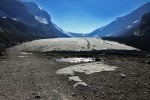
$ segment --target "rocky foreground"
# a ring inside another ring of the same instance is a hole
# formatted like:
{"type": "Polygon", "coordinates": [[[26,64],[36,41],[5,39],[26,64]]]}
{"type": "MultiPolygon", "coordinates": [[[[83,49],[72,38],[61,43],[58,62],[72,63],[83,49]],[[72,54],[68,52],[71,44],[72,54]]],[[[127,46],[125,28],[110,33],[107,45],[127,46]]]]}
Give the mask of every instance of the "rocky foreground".
{"type": "MultiPolygon", "coordinates": [[[[0,99],[3,100],[64,100],[149,100],[150,98],[150,53],[141,51],[134,50],[134,48],[128,47],[132,50],[127,49],[127,50],[121,49],[123,50],[102,50],[98,52],[92,51],[88,51],[80,53],[81,52],[62,52],[56,53],[46,52],[44,51],[49,49],[42,49],[46,46],[41,47],[42,48],[37,48],[38,52],[40,50],[45,53],[35,52],[25,52],[32,50],[39,45],[40,46],[40,43],[33,47],[35,45],[32,45],[32,49],[29,43],[25,44],[8,49],[5,56],[0,57],[0,90],[1,88],[0,95],[0,99]]],[[[127,47],[129,46],[120,45],[123,47],[127,47]]],[[[88,39],[89,42],[93,40],[88,39]]],[[[54,43],[58,45],[56,41],[54,43]]],[[[104,41],[105,43],[109,45],[108,43],[104,41]]],[[[75,44],[72,44],[73,48],[75,44]]],[[[87,41],[83,39],[82,41],[87,41]]],[[[81,50],[80,48],[76,50],[81,50]]],[[[114,44],[121,45],[116,43],[114,44]]],[[[87,48],[87,45],[84,47],[87,48]]]]}

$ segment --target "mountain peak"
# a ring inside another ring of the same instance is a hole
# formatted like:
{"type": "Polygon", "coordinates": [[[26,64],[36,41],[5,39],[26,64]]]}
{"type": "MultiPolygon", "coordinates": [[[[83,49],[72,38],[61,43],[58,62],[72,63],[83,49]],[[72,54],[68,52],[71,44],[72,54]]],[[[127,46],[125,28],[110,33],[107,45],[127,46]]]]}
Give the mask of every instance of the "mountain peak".
{"type": "Polygon", "coordinates": [[[25,5],[29,13],[30,12],[33,16],[34,14],[36,21],[37,19],[40,23],[47,24],[51,24],[51,18],[49,14],[38,5],[34,2],[23,2],[25,1],[21,2],[25,5]]]}

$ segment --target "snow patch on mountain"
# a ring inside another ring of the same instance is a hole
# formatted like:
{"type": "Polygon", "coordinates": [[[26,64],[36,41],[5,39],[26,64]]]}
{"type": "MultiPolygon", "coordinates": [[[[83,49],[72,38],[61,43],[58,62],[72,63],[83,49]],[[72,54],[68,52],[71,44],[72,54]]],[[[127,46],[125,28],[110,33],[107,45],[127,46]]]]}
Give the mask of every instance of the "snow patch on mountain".
{"type": "Polygon", "coordinates": [[[16,21],[18,20],[14,18],[10,18],[12,19],[16,21]]]}
{"type": "Polygon", "coordinates": [[[8,17],[1,17],[5,19],[8,17]]]}
{"type": "Polygon", "coordinates": [[[138,20],[137,20],[133,22],[134,24],[140,21],[138,20]]]}
{"type": "Polygon", "coordinates": [[[47,19],[46,18],[38,17],[40,16],[35,16],[35,19],[41,23],[45,24],[49,24],[47,19]]]}
{"type": "Polygon", "coordinates": [[[130,25],[125,28],[131,28],[133,26],[131,25],[130,25]]]}
{"type": "Polygon", "coordinates": [[[38,5],[37,5],[40,10],[43,10],[43,8],[38,5]]]}

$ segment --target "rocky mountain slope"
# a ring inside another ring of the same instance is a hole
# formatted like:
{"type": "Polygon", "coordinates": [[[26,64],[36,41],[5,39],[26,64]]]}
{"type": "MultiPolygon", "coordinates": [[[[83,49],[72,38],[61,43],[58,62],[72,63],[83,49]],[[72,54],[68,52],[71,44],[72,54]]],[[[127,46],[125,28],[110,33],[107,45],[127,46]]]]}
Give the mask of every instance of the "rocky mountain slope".
{"type": "Polygon", "coordinates": [[[130,30],[122,35],[118,37],[106,37],[102,39],[117,41],[121,43],[125,43],[127,45],[133,46],[140,49],[150,51],[150,12],[148,13],[143,16],[139,26],[137,26],[137,27],[130,30]]]}
{"type": "Polygon", "coordinates": [[[129,14],[122,17],[120,17],[115,20],[109,24],[103,27],[97,29],[88,35],[90,36],[105,37],[115,37],[119,36],[124,33],[127,32],[132,29],[138,26],[140,23],[142,16],[150,11],[150,2],[149,2],[145,4],[129,14]]]}
{"type": "Polygon", "coordinates": [[[0,37],[1,41],[0,39],[1,48],[4,42],[3,41],[7,42],[4,44],[7,48],[7,44],[12,45],[16,44],[15,43],[33,40],[36,39],[48,38],[65,37],[69,37],[62,31],[58,30],[55,26],[51,21],[50,15],[45,11],[39,7],[39,6],[34,3],[28,2],[21,2],[17,0],[1,0],[0,3],[0,37]],[[11,3],[11,7],[10,5],[11,3]]]}

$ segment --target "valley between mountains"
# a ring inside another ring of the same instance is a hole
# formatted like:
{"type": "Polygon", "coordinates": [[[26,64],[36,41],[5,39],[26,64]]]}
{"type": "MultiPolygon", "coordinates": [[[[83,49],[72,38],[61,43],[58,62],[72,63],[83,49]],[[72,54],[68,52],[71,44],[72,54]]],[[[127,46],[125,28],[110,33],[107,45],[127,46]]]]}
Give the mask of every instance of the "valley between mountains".
{"type": "MultiPolygon", "coordinates": [[[[101,27],[97,27],[91,32],[84,34],[83,33],[71,32],[62,29],[53,22],[55,19],[53,10],[51,13],[52,7],[57,8],[56,12],[59,18],[59,19],[63,20],[63,25],[68,24],[70,29],[77,25],[79,31],[82,31],[82,25],[72,18],[71,16],[78,20],[79,17],[83,17],[84,20],[93,17],[92,21],[97,21],[102,18],[100,16],[90,15],[96,12],[98,15],[102,13],[102,9],[98,9],[96,6],[92,7],[85,7],[86,8],[91,8],[95,11],[93,11],[84,17],[81,9],[74,12],[71,9],[83,8],[88,2],[85,0],[85,3],[77,2],[80,6],[76,5],[76,1],[69,4],[69,1],[66,2],[59,0],[55,4],[53,0],[32,0],[32,2],[27,2],[31,0],[0,0],[0,100],[150,100],[150,27],[150,2],[146,2],[144,4],[134,7],[136,3],[132,4],[135,9],[131,12],[126,12],[124,16],[116,16],[116,19],[106,25],[101,27]],[[69,7],[71,6],[69,17],[66,16],[66,9],[62,10],[60,6],[69,7]],[[39,2],[42,2],[39,7],[39,2]],[[74,13],[79,11],[79,13],[75,14],[74,13]],[[53,4],[50,6],[47,4],[53,4]],[[75,26],[74,23],[78,23],[75,26]]],[[[89,0],[93,4],[98,4],[98,8],[100,3],[95,3],[95,2],[100,2],[100,0],[89,0]]],[[[120,4],[117,4],[119,10],[121,9],[120,4]]],[[[86,31],[91,27],[87,27],[83,30],[86,31]]],[[[132,10],[127,5],[128,10],[132,10]]],[[[106,2],[107,6],[103,6],[110,8],[106,2]]],[[[59,20],[55,22],[62,23],[59,20]]],[[[86,25],[90,23],[85,21],[86,25]]],[[[111,0],[109,2],[112,7],[111,0]]],[[[116,6],[112,8],[118,8],[116,6]]],[[[115,9],[114,12],[118,12],[115,9]]],[[[98,26],[101,22],[97,24],[98,26]]],[[[83,20],[78,21],[82,22],[83,20]]],[[[114,9],[107,9],[110,10],[114,9]]]]}

